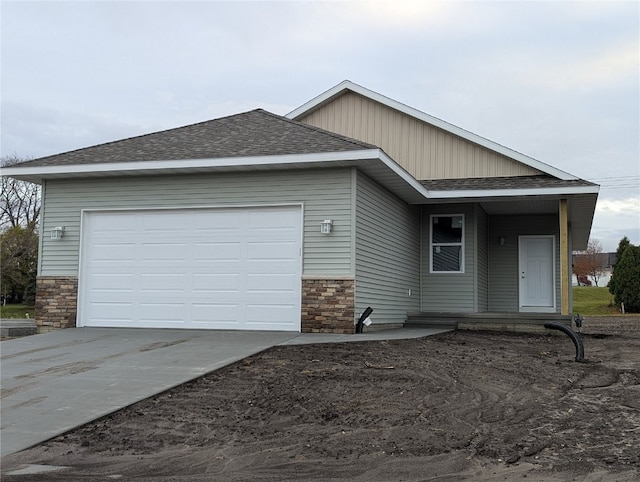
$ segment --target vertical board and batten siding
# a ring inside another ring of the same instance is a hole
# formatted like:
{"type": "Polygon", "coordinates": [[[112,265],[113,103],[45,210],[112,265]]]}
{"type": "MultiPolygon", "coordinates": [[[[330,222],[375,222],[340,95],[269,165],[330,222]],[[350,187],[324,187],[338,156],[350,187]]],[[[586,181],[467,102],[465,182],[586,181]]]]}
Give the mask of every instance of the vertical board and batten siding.
{"type": "Polygon", "coordinates": [[[356,274],[356,319],[370,305],[374,310],[371,317],[374,323],[394,324],[406,322],[406,313],[419,311],[420,301],[419,291],[420,283],[420,206],[409,205],[394,196],[362,173],[358,172],[356,190],[356,235],[355,244],[356,274]]]}
{"type": "Polygon", "coordinates": [[[559,234],[559,220],[557,215],[507,215],[501,216],[491,215],[489,219],[489,240],[505,237],[507,242],[502,246],[495,242],[489,242],[489,312],[519,312],[519,243],[518,236],[527,235],[555,235],[555,280],[556,312],[560,312],[560,302],[561,296],[560,287],[559,234]]]}
{"type": "Polygon", "coordinates": [[[138,209],[295,204],[303,204],[303,275],[353,276],[351,261],[351,233],[352,229],[351,208],[351,169],[297,171],[268,171],[236,173],[142,176],[107,178],[52,180],[46,182],[46,210],[42,220],[43,232],[47,233],[55,226],[65,226],[64,238],[54,241],[43,235],[42,260],[39,275],[44,276],[73,276],[78,275],[80,239],[81,210],[138,209]],[[333,219],[332,236],[320,235],[320,222],[325,219],[333,219]]]}
{"type": "Polygon", "coordinates": [[[476,276],[476,295],[475,312],[484,312],[488,311],[488,218],[486,213],[481,206],[475,204],[475,223],[476,229],[475,252],[476,276]]]}
{"type": "Polygon", "coordinates": [[[518,176],[540,174],[538,170],[454,135],[420,120],[355,93],[349,92],[302,118],[301,122],[315,126],[379,146],[397,162],[418,180],[507,176],[518,176]]]}
{"type": "Polygon", "coordinates": [[[422,219],[423,230],[422,243],[422,276],[421,297],[422,301],[421,312],[474,312],[476,295],[476,269],[474,256],[476,235],[475,230],[475,209],[473,204],[450,204],[440,206],[424,205],[422,219]],[[452,214],[464,214],[464,273],[430,273],[430,242],[431,234],[430,215],[449,215],[452,214]]]}

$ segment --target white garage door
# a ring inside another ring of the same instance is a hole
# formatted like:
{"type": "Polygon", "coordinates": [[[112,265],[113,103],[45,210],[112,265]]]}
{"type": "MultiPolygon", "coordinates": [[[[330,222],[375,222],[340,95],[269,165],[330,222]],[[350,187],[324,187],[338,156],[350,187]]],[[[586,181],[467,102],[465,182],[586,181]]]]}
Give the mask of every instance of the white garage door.
{"type": "Polygon", "coordinates": [[[109,327],[153,327],[207,329],[281,330],[300,331],[301,269],[301,206],[280,206],[256,208],[188,209],[103,212],[85,212],[83,220],[78,325],[109,327]]]}

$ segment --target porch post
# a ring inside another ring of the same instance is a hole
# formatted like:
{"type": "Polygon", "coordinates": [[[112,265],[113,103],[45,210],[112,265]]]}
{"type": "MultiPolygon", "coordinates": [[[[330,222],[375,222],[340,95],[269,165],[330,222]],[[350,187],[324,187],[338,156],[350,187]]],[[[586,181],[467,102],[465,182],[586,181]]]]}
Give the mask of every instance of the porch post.
{"type": "Polygon", "coordinates": [[[567,203],[567,199],[561,199],[559,203],[559,209],[560,255],[561,301],[561,315],[569,315],[569,275],[568,268],[569,264],[568,255],[568,224],[567,203]]]}

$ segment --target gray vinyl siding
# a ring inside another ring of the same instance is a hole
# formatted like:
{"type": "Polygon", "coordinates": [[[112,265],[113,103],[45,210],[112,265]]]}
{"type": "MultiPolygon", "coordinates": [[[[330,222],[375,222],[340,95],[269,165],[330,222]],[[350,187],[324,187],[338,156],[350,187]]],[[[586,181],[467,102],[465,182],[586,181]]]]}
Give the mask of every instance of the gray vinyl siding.
{"type": "Polygon", "coordinates": [[[556,311],[560,313],[560,301],[561,297],[560,288],[559,233],[559,221],[557,215],[510,215],[506,216],[489,216],[489,270],[489,312],[519,312],[519,295],[518,236],[527,235],[555,235],[555,247],[556,311]],[[506,237],[506,242],[504,246],[500,246],[497,241],[499,237],[506,237]]]}
{"type": "Polygon", "coordinates": [[[486,312],[488,309],[488,220],[486,212],[478,205],[475,206],[476,228],[475,253],[476,267],[476,301],[475,312],[486,312]]]}
{"type": "Polygon", "coordinates": [[[428,312],[474,312],[476,295],[475,293],[476,271],[474,255],[476,234],[474,225],[475,211],[473,204],[451,204],[447,205],[425,205],[423,209],[422,222],[423,227],[422,246],[422,281],[421,296],[422,302],[421,311],[428,312]],[[464,214],[464,273],[430,273],[430,215],[446,215],[449,214],[464,214]]]}
{"type": "Polygon", "coordinates": [[[276,171],[183,175],[141,176],[60,180],[48,180],[46,184],[42,225],[43,234],[40,275],[78,275],[81,209],[128,209],[173,208],[273,204],[303,204],[304,221],[303,258],[303,274],[322,276],[353,276],[351,236],[352,227],[351,204],[351,169],[321,169],[298,171],[276,171]],[[55,226],[65,226],[64,238],[52,241],[47,234],[55,226]],[[320,234],[320,222],[325,219],[333,219],[333,229],[330,235],[320,234]]]}
{"type": "Polygon", "coordinates": [[[356,275],[356,319],[370,305],[373,309],[372,319],[377,323],[405,323],[407,312],[419,311],[420,233],[420,207],[409,205],[394,196],[362,173],[357,172],[356,195],[356,239],[355,243],[356,275]]]}

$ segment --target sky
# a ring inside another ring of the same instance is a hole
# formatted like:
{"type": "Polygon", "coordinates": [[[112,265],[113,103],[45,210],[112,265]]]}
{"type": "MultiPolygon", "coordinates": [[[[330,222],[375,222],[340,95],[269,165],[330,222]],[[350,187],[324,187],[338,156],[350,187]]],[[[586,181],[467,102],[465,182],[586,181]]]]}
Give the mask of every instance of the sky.
{"type": "Polygon", "coordinates": [[[640,245],[640,1],[253,1],[1,1],[0,6],[1,38],[0,155],[35,158],[260,108],[283,115],[346,79],[601,186],[592,232],[605,251],[614,251],[623,235],[640,245]]]}

